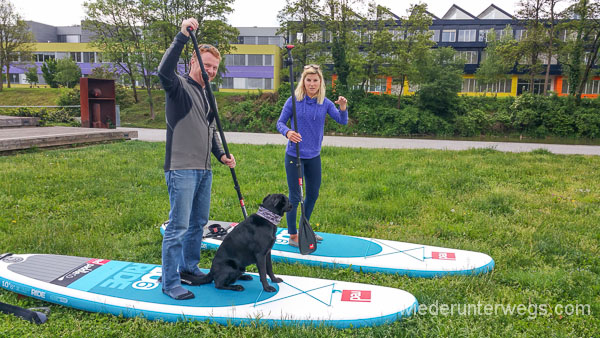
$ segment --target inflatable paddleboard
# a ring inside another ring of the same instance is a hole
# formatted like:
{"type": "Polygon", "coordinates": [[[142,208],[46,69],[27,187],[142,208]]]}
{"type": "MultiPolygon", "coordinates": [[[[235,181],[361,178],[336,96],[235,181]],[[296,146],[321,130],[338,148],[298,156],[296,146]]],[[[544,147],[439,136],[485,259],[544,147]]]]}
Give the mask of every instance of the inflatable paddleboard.
{"type": "MultiPolygon", "coordinates": [[[[418,244],[317,232],[324,240],[318,244],[316,251],[309,255],[301,255],[299,249],[289,245],[289,235],[286,228],[278,228],[276,242],[271,252],[273,261],[305,264],[331,268],[350,268],[356,271],[376,273],[387,273],[429,278],[451,275],[474,275],[486,273],[492,270],[494,266],[494,260],[489,256],[483,253],[418,244]]],[[[203,248],[217,250],[226,232],[230,232],[237,223],[216,221],[209,221],[204,230],[203,248]],[[212,236],[216,228],[222,231],[217,236],[212,236]]],[[[168,221],[162,225],[160,230],[163,235],[168,221]]]]}
{"type": "Polygon", "coordinates": [[[0,286],[4,289],[41,300],[83,310],[130,317],[141,316],[151,320],[178,321],[183,320],[212,321],[225,325],[232,324],[236,325],[258,322],[270,325],[327,325],[341,328],[379,325],[399,320],[416,312],[418,304],[414,296],[406,291],[386,287],[347,282],[279,275],[284,281],[280,283],[271,283],[278,291],[271,293],[263,291],[258,275],[250,273],[255,278],[251,281],[238,281],[246,290],[241,292],[215,289],[214,284],[186,287],[197,296],[193,299],[177,301],[163,294],[158,279],[161,275],[161,267],[157,265],[69,256],[41,254],[2,254],[0,258],[0,286]]]}

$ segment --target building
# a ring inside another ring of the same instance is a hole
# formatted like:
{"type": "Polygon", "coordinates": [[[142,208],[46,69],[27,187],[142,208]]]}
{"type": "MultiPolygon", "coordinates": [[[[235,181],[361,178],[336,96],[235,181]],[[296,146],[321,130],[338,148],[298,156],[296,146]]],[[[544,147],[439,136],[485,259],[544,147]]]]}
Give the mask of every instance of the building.
{"type": "MultiPolygon", "coordinates": [[[[511,14],[492,4],[477,16],[470,13],[455,4],[440,18],[430,13],[433,22],[430,28],[432,39],[438,47],[453,47],[458,55],[466,60],[461,95],[483,95],[516,96],[525,91],[542,92],[544,83],[543,74],[535,79],[534,88],[530,88],[528,75],[515,71],[510,74],[510,78],[488,86],[479,86],[474,75],[484,57],[489,32],[493,29],[497,34],[505,34],[504,28],[511,26],[510,34],[518,41],[527,33],[522,25],[511,14]]],[[[225,92],[274,91],[279,87],[282,64],[281,48],[286,40],[278,31],[279,27],[238,27],[240,34],[233,45],[233,52],[223,56],[227,70],[224,75],[220,90],[225,92]]],[[[37,41],[34,47],[34,60],[40,74],[39,68],[45,59],[70,57],[80,65],[84,76],[89,75],[94,68],[107,63],[103,61],[101,52],[89,45],[91,33],[83,30],[81,26],[56,27],[30,21],[28,22],[37,41]]],[[[562,95],[568,95],[568,85],[563,76],[557,59],[553,57],[550,61],[550,85],[548,89],[562,95]]],[[[381,78],[369,84],[369,91],[399,94],[400,86],[390,78],[381,78]]],[[[10,83],[26,83],[25,74],[31,63],[11,63],[10,83]]],[[[597,97],[600,92],[600,76],[591,79],[584,91],[583,97],[597,97]]],[[[411,94],[410,84],[405,83],[403,94],[411,94]]],[[[319,38],[326,42],[328,34],[321,34],[319,38]]],[[[294,34],[288,32],[291,42],[295,39],[294,34]]],[[[568,37],[563,33],[561,37],[563,41],[568,37]]]]}
{"type": "MultiPolygon", "coordinates": [[[[268,92],[276,91],[280,82],[279,75],[281,66],[280,49],[283,45],[285,39],[277,33],[278,27],[239,27],[240,34],[237,43],[232,44],[233,52],[224,56],[227,71],[224,75],[220,90],[226,92],[242,92],[262,90],[268,92]]],[[[10,75],[11,84],[28,84],[25,75],[28,69],[35,66],[38,70],[39,84],[45,84],[40,68],[45,60],[52,59],[72,58],[82,70],[82,76],[89,76],[94,68],[110,64],[102,59],[102,52],[90,44],[92,33],[84,29],[81,25],[73,26],[57,27],[31,21],[27,21],[36,41],[33,45],[33,61],[25,60],[17,60],[11,62],[10,75]]],[[[183,64],[178,68],[182,74],[185,68],[183,64]]]]}

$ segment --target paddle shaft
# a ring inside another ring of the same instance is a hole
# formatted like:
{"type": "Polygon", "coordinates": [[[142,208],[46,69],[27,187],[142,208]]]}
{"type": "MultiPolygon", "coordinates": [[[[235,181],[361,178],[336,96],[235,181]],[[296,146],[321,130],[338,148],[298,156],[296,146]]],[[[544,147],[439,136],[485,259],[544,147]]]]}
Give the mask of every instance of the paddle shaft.
{"type": "MultiPolygon", "coordinates": [[[[290,77],[291,94],[292,102],[292,109],[294,129],[295,132],[298,132],[297,121],[296,104],[296,100],[294,88],[293,71],[293,60],[291,52],[293,46],[289,45],[286,47],[288,54],[288,59],[287,61],[289,65],[290,77]]],[[[300,202],[301,206],[301,214],[304,219],[305,213],[303,191],[303,178],[301,166],[301,161],[299,151],[299,143],[297,142],[295,143],[296,153],[296,158],[297,160],[296,165],[298,173],[298,178],[301,198],[300,202]]]]}
{"type": "MultiPolygon", "coordinates": [[[[187,29],[191,37],[201,71],[201,75],[206,89],[206,95],[210,109],[214,114],[215,121],[219,132],[223,147],[226,154],[227,158],[231,158],[231,157],[220,120],[213,93],[209,82],[209,78],[204,66],[201,56],[196,37],[191,27],[188,27],[187,29]]],[[[234,168],[230,168],[235,190],[236,190],[244,218],[245,220],[247,217],[247,213],[244,201],[234,168]]]]}

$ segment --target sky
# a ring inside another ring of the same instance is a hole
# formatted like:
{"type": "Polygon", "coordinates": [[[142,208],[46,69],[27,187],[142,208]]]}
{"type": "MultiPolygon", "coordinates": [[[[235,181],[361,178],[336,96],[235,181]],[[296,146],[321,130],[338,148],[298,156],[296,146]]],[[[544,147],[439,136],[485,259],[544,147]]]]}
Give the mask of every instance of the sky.
{"type": "MultiPolygon", "coordinates": [[[[85,16],[83,4],[86,0],[10,0],[25,20],[35,21],[56,26],[78,25],[85,16]]],[[[235,27],[251,27],[255,26],[268,27],[280,26],[277,20],[277,13],[285,6],[286,0],[235,0],[233,7],[234,12],[228,16],[228,23],[235,27]]],[[[479,14],[492,4],[511,14],[515,13],[519,0],[497,0],[493,1],[481,0],[420,0],[428,5],[428,11],[441,18],[454,3],[458,6],[475,16],[479,14]]],[[[404,16],[410,4],[419,2],[419,0],[374,0],[379,4],[387,7],[399,16],[404,16]]]]}

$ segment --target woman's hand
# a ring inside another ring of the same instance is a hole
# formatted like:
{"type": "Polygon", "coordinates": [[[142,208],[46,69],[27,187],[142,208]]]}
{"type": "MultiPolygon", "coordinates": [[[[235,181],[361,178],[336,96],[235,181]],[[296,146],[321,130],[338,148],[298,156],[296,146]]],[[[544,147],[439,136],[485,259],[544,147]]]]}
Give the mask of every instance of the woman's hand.
{"type": "Polygon", "coordinates": [[[302,138],[300,134],[292,130],[290,130],[286,133],[286,137],[291,141],[295,143],[298,143],[302,141],[302,138]]]}
{"type": "Polygon", "coordinates": [[[337,101],[334,102],[334,103],[339,105],[341,111],[346,111],[347,109],[347,100],[345,97],[341,96],[339,96],[337,101]]]}

